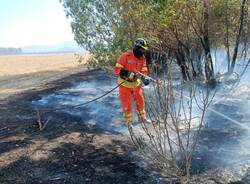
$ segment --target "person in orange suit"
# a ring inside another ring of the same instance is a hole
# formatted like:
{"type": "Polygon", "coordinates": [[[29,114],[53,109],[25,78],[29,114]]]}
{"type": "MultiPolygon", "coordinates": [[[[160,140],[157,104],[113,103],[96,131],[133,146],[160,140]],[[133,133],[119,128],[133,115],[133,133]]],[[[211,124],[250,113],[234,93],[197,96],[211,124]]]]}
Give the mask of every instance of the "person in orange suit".
{"type": "Polygon", "coordinates": [[[142,88],[142,81],[145,85],[149,85],[149,80],[146,79],[137,72],[144,74],[148,74],[148,69],[146,63],[145,53],[148,48],[148,46],[145,40],[141,38],[135,40],[133,49],[125,53],[121,54],[117,60],[116,64],[114,68],[114,73],[118,75],[117,83],[120,84],[119,89],[119,94],[122,107],[124,116],[125,123],[129,126],[132,124],[132,104],[133,100],[135,101],[137,114],[138,114],[139,121],[147,121],[145,111],[145,106],[142,88]]]}

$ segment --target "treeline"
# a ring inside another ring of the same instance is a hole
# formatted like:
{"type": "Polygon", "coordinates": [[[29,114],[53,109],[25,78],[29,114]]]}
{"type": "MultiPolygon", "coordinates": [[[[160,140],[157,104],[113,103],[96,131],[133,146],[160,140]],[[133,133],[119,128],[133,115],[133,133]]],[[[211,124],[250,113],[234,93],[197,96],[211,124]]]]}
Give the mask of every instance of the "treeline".
{"type": "Polygon", "coordinates": [[[132,47],[135,38],[142,37],[148,40],[151,52],[159,52],[164,54],[169,58],[175,60],[179,65],[185,80],[192,80],[195,78],[205,78],[206,81],[213,82],[215,78],[214,63],[211,53],[212,48],[224,48],[227,53],[228,72],[233,73],[238,57],[248,60],[249,55],[250,33],[250,0],[101,0],[97,1],[91,0],[61,0],[65,8],[67,15],[72,18],[71,26],[77,42],[91,52],[95,56],[90,63],[91,66],[113,65],[118,55],[123,52],[132,47]]]}
{"type": "Polygon", "coordinates": [[[13,47],[6,48],[0,47],[0,55],[11,55],[22,54],[22,49],[20,48],[11,48],[13,47]]]}

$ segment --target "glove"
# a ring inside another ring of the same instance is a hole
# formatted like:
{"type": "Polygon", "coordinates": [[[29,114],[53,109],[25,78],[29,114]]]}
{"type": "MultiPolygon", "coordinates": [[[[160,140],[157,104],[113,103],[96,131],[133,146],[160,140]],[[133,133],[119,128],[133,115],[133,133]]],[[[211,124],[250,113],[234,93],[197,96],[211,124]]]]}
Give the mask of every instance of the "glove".
{"type": "Polygon", "coordinates": [[[145,78],[145,76],[144,78],[142,75],[141,80],[145,86],[149,85],[150,84],[150,80],[145,78]]]}
{"type": "Polygon", "coordinates": [[[136,76],[137,75],[133,72],[131,72],[123,68],[120,70],[120,77],[124,79],[135,80],[136,76]]]}

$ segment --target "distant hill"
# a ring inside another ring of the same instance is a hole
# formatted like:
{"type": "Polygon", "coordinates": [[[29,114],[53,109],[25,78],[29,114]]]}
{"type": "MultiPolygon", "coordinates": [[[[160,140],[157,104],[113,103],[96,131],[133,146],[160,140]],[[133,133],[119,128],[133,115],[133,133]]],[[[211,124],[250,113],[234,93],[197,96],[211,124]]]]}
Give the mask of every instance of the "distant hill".
{"type": "Polygon", "coordinates": [[[22,49],[20,48],[16,48],[10,47],[6,48],[4,47],[0,47],[0,55],[13,55],[22,54],[22,49]]]}
{"type": "Polygon", "coordinates": [[[22,47],[22,52],[25,53],[57,53],[74,52],[84,52],[85,50],[77,45],[75,42],[67,41],[69,42],[63,42],[59,44],[53,45],[34,45],[22,47]]]}

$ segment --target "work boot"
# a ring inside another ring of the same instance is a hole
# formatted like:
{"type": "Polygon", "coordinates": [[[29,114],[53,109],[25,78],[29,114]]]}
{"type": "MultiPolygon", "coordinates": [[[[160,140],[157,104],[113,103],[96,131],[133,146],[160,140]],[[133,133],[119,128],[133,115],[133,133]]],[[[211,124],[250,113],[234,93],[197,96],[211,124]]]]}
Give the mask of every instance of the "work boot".
{"type": "Polygon", "coordinates": [[[125,122],[125,123],[127,127],[131,127],[132,123],[131,121],[129,121],[125,122]]]}
{"type": "Polygon", "coordinates": [[[145,118],[141,119],[143,118],[139,118],[139,122],[141,123],[148,124],[152,124],[152,121],[149,119],[145,118]]]}

